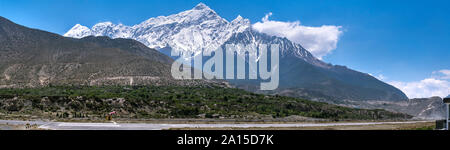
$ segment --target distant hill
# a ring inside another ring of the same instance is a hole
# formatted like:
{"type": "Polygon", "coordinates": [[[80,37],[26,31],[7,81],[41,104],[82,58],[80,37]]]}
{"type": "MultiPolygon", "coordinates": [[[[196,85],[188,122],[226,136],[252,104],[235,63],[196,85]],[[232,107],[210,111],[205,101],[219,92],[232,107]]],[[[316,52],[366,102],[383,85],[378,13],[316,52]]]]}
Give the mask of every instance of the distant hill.
{"type": "Polygon", "coordinates": [[[374,109],[384,109],[389,111],[405,113],[421,119],[442,119],[445,117],[446,107],[444,103],[442,98],[438,97],[432,97],[428,98],[417,98],[411,99],[407,101],[400,101],[396,102],[388,101],[347,101],[346,103],[342,103],[339,105],[357,108],[374,109]]]}
{"type": "Polygon", "coordinates": [[[170,68],[173,61],[171,58],[134,40],[128,39],[111,39],[108,37],[95,37],[91,36],[80,39],[70,38],[39,30],[28,28],[14,23],[0,16],[0,87],[31,87],[51,85],[106,85],[110,84],[133,85],[138,85],[142,84],[151,85],[171,85],[202,84],[207,82],[199,81],[179,81],[173,80],[170,72],[170,68]]]}

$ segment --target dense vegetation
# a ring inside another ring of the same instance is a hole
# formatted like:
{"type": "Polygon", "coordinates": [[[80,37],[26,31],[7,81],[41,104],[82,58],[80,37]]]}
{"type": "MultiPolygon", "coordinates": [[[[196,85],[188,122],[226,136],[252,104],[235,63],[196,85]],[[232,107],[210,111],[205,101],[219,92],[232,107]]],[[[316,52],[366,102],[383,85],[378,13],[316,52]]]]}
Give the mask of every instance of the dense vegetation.
{"type": "Polygon", "coordinates": [[[295,115],[307,117],[333,119],[353,119],[357,120],[380,119],[403,119],[412,117],[404,114],[390,112],[383,110],[372,110],[348,108],[319,102],[315,102],[301,99],[274,95],[273,96],[251,93],[239,89],[216,87],[141,86],[105,86],[101,87],[83,86],[79,87],[69,86],[49,86],[51,87],[12,89],[0,89],[0,113],[7,114],[27,114],[61,118],[91,118],[95,116],[100,117],[112,111],[116,111],[121,118],[238,118],[251,118],[265,116],[269,116],[273,118],[280,118],[295,115]]]}

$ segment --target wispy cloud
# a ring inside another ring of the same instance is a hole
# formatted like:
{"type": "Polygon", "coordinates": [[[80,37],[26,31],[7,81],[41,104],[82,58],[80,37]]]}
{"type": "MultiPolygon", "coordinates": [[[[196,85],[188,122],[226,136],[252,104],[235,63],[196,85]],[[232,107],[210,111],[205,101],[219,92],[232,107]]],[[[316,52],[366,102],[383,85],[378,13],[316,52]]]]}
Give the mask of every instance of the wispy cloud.
{"type": "Polygon", "coordinates": [[[433,72],[431,77],[418,81],[408,82],[392,81],[388,81],[388,83],[398,88],[404,92],[409,98],[425,98],[434,96],[445,97],[449,95],[450,93],[450,70],[442,70],[438,71],[433,72]]]}
{"type": "Polygon", "coordinates": [[[254,23],[252,27],[257,31],[271,35],[276,36],[285,37],[290,40],[296,43],[300,44],[309,51],[315,56],[320,59],[324,56],[328,54],[336,48],[339,38],[342,33],[341,26],[328,25],[324,25],[317,27],[304,26],[300,24],[300,21],[290,22],[286,22],[269,20],[269,17],[273,14],[268,12],[261,22],[254,23]]]}
{"type": "Polygon", "coordinates": [[[443,69],[445,70],[441,70],[433,72],[433,75],[438,78],[449,80],[450,78],[450,70],[448,69],[443,69]]]}

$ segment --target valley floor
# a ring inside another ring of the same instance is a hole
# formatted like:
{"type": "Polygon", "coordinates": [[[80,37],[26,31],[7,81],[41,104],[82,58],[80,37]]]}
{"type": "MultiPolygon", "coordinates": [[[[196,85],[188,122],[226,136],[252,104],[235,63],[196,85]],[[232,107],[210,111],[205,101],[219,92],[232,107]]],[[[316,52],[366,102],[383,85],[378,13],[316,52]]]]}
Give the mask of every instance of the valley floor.
{"type": "Polygon", "coordinates": [[[197,122],[185,123],[181,122],[177,123],[125,123],[120,122],[118,123],[112,121],[110,122],[97,123],[87,122],[63,122],[41,121],[29,121],[7,120],[0,120],[0,129],[3,130],[400,130],[433,129],[434,125],[434,121],[410,121],[388,122],[312,122],[288,123],[275,122],[267,123],[244,122],[230,123],[213,122],[211,123],[197,122]]]}

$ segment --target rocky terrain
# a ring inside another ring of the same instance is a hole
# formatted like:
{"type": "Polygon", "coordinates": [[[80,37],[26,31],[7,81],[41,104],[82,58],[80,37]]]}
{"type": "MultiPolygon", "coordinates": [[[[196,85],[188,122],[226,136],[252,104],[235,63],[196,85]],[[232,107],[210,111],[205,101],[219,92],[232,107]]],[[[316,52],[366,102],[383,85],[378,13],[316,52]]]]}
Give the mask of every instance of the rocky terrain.
{"type": "Polygon", "coordinates": [[[442,98],[438,97],[432,97],[430,98],[421,98],[411,99],[407,101],[396,102],[388,101],[347,101],[339,104],[339,105],[356,108],[377,109],[383,109],[395,112],[399,112],[408,114],[413,116],[419,119],[427,119],[432,120],[441,119],[445,118],[446,107],[444,103],[442,98]]]}

